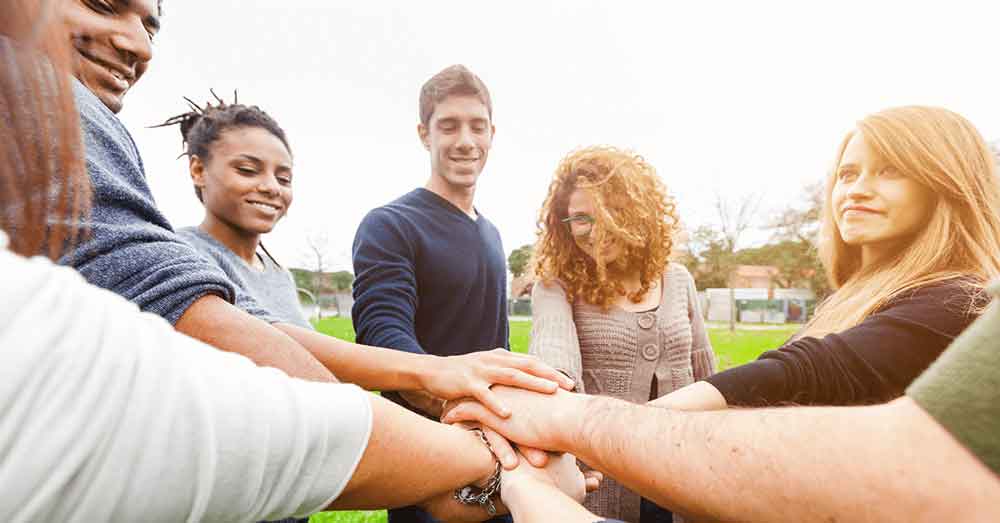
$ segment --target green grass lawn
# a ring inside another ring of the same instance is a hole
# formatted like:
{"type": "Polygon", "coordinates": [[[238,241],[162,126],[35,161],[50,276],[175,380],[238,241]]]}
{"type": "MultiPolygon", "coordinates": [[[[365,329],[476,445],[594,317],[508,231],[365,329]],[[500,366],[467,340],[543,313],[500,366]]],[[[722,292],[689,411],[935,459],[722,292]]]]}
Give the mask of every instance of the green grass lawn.
{"type": "MultiPolygon", "coordinates": [[[[713,347],[719,360],[719,371],[751,361],[764,351],[778,347],[792,335],[799,327],[795,325],[786,325],[766,330],[751,330],[741,329],[731,332],[725,327],[709,327],[709,336],[713,347]]],[[[354,511],[352,512],[324,512],[312,516],[309,523],[386,523],[386,511],[354,511]]],[[[325,318],[316,324],[317,331],[350,341],[355,341],[355,334],[350,320],[342,318],[325,318]]],[[[516,352],[526,352],[530,341],[531,321],[511,321],[510,335],[511,347],[516,352]]]]}

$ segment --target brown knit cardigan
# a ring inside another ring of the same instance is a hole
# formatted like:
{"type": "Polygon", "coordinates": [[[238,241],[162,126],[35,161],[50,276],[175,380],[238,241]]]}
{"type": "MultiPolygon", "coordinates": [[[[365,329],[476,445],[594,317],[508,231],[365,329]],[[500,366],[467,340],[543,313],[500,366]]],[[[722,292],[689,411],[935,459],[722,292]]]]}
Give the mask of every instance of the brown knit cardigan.
{"type": "MultiPolygon", "coordinates": [[[[607,311],[578,299],[571,305],[558,281],[549,285],[539,282],[534,286],[532,297],[533,323],[529,352],[576,380],[578,392],[614,397],[636,403],[644,403],[715,373],[715,359],[703,321],[693,279],[683,265],[670,263],[664,272],[661,287],[663,293],[659,307],[649,312],[630,312],[614,306],[607,311]]],[[[620,485],[612,478],[606,478],[599,490],[588,495],[584,505],[599,516],[631,522],[639,522],[640,497],[620,485]]]]}

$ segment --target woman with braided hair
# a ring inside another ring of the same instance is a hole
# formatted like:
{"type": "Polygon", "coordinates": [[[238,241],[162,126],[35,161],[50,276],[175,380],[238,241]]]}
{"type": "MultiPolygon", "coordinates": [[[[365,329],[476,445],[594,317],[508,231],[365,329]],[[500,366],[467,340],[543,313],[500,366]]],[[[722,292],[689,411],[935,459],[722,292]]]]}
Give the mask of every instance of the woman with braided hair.
{"type": "Polygon", "coordinates": [[[189,170],[195,193],[206,211],[200,226],[179,229],[178,234],[205,256],[220,266],[230,279],[276,320],[306,328],[311,328],[300,308],[294,279],[270,254],[261,242],[261,236],[270,232],[287,212],[293,201],[292,180],[293,174],[291,149],[284,131],[272,117],[258,107],[240,104],[234,92],[234,101],[229,105],[216,96],[217,103],[200,106],[187,99],[192,110],[167,120],[162,126],[178,124],[189,162],[189,170]]]}
{"type": "MultiPolygon", "coordinates": [[[[568,154],[558,166],[539,217],[538,241],[535,246],[535,274],[539,279],[532,291],[533,325],[530,352],[573,378],[580,392],[614,397],[643,404],[714,373],[715,359],[702,319],[692,277],[682,265],[669,262],[677,221],[675,207],[653,167],[637,154],[610,147],[588,147],[568,154]]],[[[610,479],[587,497],[586,505],[594,514],[633,522],[650,521],[653,506],[610,479]]],[[[671,517],[661,513],[656,521],[671,521],[671,517]]]]}

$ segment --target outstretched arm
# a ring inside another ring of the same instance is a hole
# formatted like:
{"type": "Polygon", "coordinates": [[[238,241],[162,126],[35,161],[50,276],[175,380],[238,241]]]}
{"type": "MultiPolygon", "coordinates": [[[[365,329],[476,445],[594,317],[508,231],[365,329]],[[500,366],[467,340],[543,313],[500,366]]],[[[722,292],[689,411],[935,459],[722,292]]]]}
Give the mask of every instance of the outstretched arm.
{"type": "Polygon", "coordinates": [[[280,369],[290,376],[315,381],[337,382],[333,374],[296,341],[271,325],[244,312],[215,295],[204,295],[192,303],[174,325],[178,331],[222,350],[244,355],[259,365],[280,369]]]}
{"type": "Polygon", "coordinates": [[[476,434],[458,427],[433,422],[372,394],[370,399],[372,408],[372,431],[367,447],[353,475],[344,490],[330,508],[371,509],[412,505],[489,477],[495,469],[495,462],[491,453],[476,434]]]}
{"type": "Polygon", "coordinates": [[[987,520],[1000,493],[1000,481],[910,399],[904,398],[882,406],[845,408],[801,408],[687,413],[636,405],[611,399],[560,392],[544,397],[513,389],[499,389],[495,392],[516,412],[509,419],[500,419],[474,403],[461,404],[449,413],[448,420],[473,419],[486,423],[511,440],[542,448],[574,452],[584,461],[659,504],[687,514],[724,520],[742,519],[772,521],[843,520],[902,521],[950,519],[968,521],[987,520]]]}
{"type": "Polygon", "coordinates": [[[544,393],[553,393],[557,387],[572,388],[572,381],[535,358],[500,349],[458,356],[444,357],[406,352],[355,344],[288,324],[275,324],[278,328],[303,345],[324,365],[343,381],[353,383],[370,390],[397,391],[425,391],[437,398],[448,399],[474,397],[504,417],[510,412],[491,392],[490,387],[495,384],[507,385],[544,393]]]}

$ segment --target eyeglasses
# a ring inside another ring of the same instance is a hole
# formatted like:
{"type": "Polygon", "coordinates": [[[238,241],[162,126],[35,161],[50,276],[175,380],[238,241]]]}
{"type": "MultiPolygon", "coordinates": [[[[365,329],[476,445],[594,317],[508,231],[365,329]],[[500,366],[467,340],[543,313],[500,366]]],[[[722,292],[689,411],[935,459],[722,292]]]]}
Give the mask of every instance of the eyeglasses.
{"type": "Polygon", "coordinates": [[[589,236],[592,231],[596,219],[592,216],[584,214],[578,214],[562,219],[561,222],[567,225],[567,227],[571,235],[575,237],[584,237],[589,236]]]}

